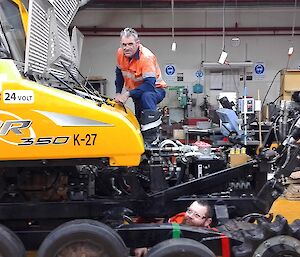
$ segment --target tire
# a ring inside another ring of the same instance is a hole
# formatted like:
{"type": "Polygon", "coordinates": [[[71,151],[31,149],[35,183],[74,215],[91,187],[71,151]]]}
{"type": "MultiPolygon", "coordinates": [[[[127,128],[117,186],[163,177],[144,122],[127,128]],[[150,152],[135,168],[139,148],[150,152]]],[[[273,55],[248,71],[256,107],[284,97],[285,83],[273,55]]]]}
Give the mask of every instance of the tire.
{"type": "Polygon", "coordinates": [[[148,254],[147,257],[215,257],[215,255],[209,248],[202,244],[194,240],[185,238],[181,238],[177,239],[170,239],[162,242],[156,245],[152,248],[151,249],[148,254]]]}
{"type": "Polygon", "coordinates": [[[83,256],[88,257],[128,257],[128,250],[120,236],[112,229],[106,225],[97,221],[84,219],[85,220],[75,220],[63,224],[51,232],[45,239],[38,250],[37,257],[79,257],[83,256]]]}
{"type": "Polygon", "coordinates": [[[300,257],[300,241],[295,238],[289,236],[283,235],[274,237],[271,238],[266,240],[260,244],[258,248],[254,251],[253,257],[259,256],[264,257],[281,257],[285,256],[294,257],[300,257]]]}
{"type": "Polygon", "coordinates": [[[6,227],[2,225],[0,225],[0,257],[24,257],[26,256],[26,252],[24,246],[22,242],[17,236],[16,234],[6,227]]]}

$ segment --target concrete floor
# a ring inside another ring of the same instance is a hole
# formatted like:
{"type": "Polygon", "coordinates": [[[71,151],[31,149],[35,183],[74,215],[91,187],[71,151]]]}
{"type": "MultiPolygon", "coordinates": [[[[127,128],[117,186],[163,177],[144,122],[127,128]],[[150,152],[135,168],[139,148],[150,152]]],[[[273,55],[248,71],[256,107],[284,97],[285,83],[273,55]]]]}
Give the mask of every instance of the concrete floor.
{"type": "MultiPolygon", "coordinates": [[[[278,198],[274,203],[269,213],[271,213],[275,216],[274,217],[278,214],[280,214],[284,216],[288,221],[290,223],[297,219],[300,219],[300,200],[296,201],[291,201],[287,200],[284,198],[278,198]]],[[[28,252],[27,255],[27,257],[36,257],[36,253],[34,252],[28,252]]]]}

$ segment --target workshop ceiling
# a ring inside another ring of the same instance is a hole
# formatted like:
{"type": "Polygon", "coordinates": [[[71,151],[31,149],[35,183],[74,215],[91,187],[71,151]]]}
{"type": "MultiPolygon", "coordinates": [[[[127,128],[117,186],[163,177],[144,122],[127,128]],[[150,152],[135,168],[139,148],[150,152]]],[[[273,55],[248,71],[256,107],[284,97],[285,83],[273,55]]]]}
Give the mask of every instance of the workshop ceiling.
{"type": "MultiPolygon", "coordinates": [[[[103,8],[101,9],[110,8],[171,8],[171,0],[90,0],[85,7],[88,8],[103,8]]],[[[267,7],[294,7],[296,2],[297,7],[300,7],[300,1],[292,0],[225,0],[225,6],[228,7],[246,7],[260,8],[267,7]]],[[[174,0],[174,8],[223,8],[224,0],[174,0]]]]}

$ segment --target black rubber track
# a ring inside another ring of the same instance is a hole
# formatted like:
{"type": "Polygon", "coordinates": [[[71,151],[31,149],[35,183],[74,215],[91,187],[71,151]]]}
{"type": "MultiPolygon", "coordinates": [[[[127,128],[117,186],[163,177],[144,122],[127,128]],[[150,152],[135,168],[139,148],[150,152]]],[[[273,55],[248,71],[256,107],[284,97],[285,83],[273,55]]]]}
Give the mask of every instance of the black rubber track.
{"type": "Polygon", "coordinates": [[[299,255],[298,249],[300,248],[299,242],[300,238],[300,220],[296,220],[291,224],[289,225],[286,219],[282,215],[277,215],[273,222],[263,221],[258,220],[258,224],[255,229],[247,231],[243,231],[244,243],[238,246],[234,246],[232,249],[233,255],[236,257],[250,257],[254,255],[259,255],[261,257],[270,257],[289,256],[294,257],[299,255]],[[293,244],[290,243],[293,241],[293,244]]]}

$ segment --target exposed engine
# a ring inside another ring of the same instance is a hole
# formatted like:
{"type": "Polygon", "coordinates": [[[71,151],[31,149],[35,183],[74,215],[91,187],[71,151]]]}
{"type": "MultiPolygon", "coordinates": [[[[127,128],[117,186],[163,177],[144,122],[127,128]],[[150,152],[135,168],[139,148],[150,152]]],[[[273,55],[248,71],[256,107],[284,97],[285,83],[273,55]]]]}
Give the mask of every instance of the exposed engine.
{"type": "MultiPolygon", "coordinates": [[[[99,165],[56,166],[34,167],[25,167],[3,168],[0,169],[1,174],[0,179],[1,187],[0,200],[3,202],[44,201],[83,200],[107,196],[117,196],[136,197],[136,187],[138,187],[146,194],[151,194],[175,186],[201,178],[227,168],[227,157],[224,151],[217,149],[211,149],[211,147],[199,147],[195,145],[184,145],[178,141],[168,140],[164,140],[158,147],[146,149],[145,153],[142,157],[141,164],[137,167],[109,167],[105,161],[99,165]]],[[[236,178],[229,179],[225,184],[224,180],[219,186],[211,188],[205,192],[214,195],[238,195],[244,193],[249,193],[253,191],[255,187],[254,170],[249,170],[248,172],[242,173],[236,178]]]]}

